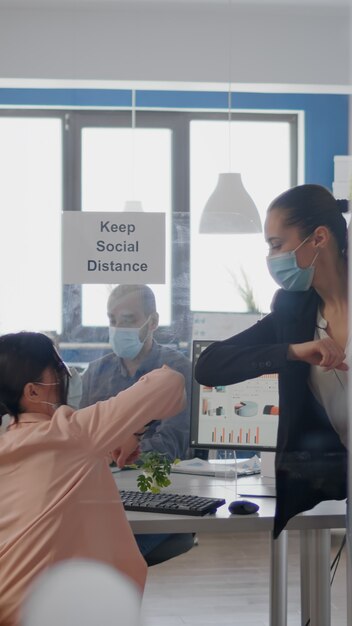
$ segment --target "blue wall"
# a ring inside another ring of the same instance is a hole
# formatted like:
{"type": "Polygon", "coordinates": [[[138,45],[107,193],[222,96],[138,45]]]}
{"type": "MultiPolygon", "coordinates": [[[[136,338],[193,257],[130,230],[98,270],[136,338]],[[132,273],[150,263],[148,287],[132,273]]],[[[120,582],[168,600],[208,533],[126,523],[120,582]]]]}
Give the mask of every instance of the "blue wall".
{"type": "MultiPolygon", "coordinates": [[[[240,93],[232,94],[232,109],[287,110],[301,110],[305,112],[305,182],[321,184],[331,189],[333,178],[333,155],[348,155],[348,95],[292,94],[240,93]]],[[[211,108],[228,109],[228,94],[223,92],[192,92],[140,91],[136,98],[137,106],[149,107],[196,108],[211,108]]]]}
{"type": "MultiPolygon", "coordinates": [[[[242,93],[236,93],[231,96],[233,109],[286,110],[301,110],[305,112],[305,182],[322,184],[331,189],[333,178],[333,155],[348,155],[348,95],[242,93]]],[[[107,89],[14,89],[0,88],[0,106],[8,108],[19,106],[60,108],[111,107],[123,108],[131,106],[132,94],[131,90],[107,89]]],[[[228,110],[228,93],[226,92],[136,90],[136,106],[147,108],[167,108],[178,109],[187,108],[228,110]]]]}

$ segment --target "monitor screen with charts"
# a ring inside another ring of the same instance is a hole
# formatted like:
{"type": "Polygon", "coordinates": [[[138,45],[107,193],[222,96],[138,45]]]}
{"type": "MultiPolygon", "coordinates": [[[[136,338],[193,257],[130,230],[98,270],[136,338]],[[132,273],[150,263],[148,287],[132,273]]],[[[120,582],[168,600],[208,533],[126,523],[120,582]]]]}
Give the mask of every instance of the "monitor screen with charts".
{"type": "MultiPolygon", "coordinates": [[[[192,389],[191,447],[212,448],[260,450],[275,450],[277,435],[279,409],[278,390],[278,374],[266,374],[259,377],[226,386],[208,387],[197,383],[193,375],[192,389]]],[[[193,341],[193,372],[196,363],[202,351],[213,342],[203,340],[193,341]]]]}

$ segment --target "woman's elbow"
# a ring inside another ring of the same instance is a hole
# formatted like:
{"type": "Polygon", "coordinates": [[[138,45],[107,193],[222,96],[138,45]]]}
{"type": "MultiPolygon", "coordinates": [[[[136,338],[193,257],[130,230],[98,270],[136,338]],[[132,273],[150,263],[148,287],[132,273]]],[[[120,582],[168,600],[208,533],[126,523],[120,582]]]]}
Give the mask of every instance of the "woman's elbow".
{"type": "Polygon", "coordinates": [[[203,360],[200,358],[196,364],[194,372],[194,377],[196,381],[200,384],[206,385],[208,386],[212,386],[211,381],[210,383],[211,371],[210,372],[209,369],[208,365],[203,363],[203,360]]]}

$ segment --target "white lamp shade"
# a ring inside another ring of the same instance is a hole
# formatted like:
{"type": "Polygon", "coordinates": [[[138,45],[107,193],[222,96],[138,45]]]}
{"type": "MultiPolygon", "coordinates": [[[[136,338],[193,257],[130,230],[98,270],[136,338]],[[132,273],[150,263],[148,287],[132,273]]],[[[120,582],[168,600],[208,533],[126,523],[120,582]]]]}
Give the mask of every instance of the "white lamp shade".
{"type": "Polygon", "coordinates": [[[138,200],[126,200],[124,206],[124,211],[131,212],[143,212],[143,209],[142,202],[138,200]]]}
{"type": "Polygon", "coordinates": [[[258,211],[254,202],[244,187],[242,181],[240,173],[221,173],[219,176],[217,186],[205,205],[201,218],[199,232],[211,234],[225,234],[232,233],[241,234],[262,232],[262,226],[258,211]]]}

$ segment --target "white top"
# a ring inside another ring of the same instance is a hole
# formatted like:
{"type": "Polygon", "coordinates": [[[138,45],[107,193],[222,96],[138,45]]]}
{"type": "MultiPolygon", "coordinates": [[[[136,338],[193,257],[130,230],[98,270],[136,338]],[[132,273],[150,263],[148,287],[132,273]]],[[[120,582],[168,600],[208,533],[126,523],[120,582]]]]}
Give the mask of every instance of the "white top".
{"type": "MultiPolygon", "coordinates": [[[[342,443],[347,449],[348,435],[347,431],[348,413],[347,386],[347,372],[335,369],[326,371],[322,367],[312,365],[310,369],[309,384],[311,390],[315,398],[324,408],[328,416],[333,427],[339,436],[342,443]]],[[[314,339],[316,340],[328,337],[326,330],[327,322],[322,316],[318,308],[317,320],[314,339]]],[[[348,339],[346,349],[348,365],[350,360],[350,339],[348,339]]]]}

